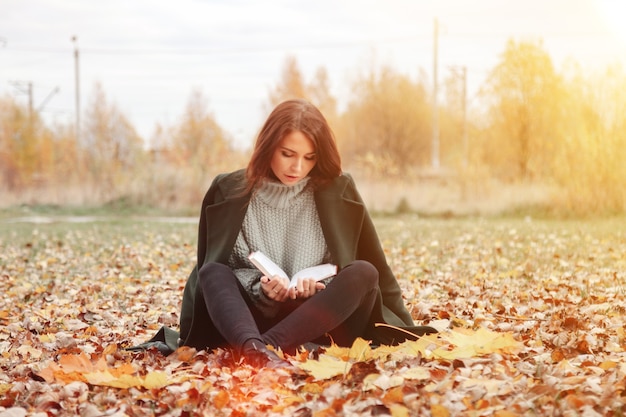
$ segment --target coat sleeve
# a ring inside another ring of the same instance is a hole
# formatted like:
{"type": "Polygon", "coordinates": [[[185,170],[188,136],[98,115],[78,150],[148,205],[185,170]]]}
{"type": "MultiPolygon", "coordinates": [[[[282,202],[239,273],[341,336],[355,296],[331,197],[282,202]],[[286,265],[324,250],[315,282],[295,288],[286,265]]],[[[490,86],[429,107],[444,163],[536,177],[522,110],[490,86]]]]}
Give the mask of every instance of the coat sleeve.
{"type": "Polygon", "coordinates": [[[206,207],[216,202],[219,187],[217,185],[223,176],[223,174],[216,176],[205,195],[202,202],[199,220],[198,229],[197,254],[197,266],[202,266],[204,263],[204,259],[207,248],[207,240],[206,229],[207,231],[206,207]]]}
{"type": "Polygon", "coordinates": [[[198,267],[203,265],[207,247],[206,224],[207,226],[206,213],[206,207],[215,201],[218,187],[216,186],[222,175],[215,178],[205,195],[201,207],[198,230],[197,255],[197,262],[190,273],[184,288],[180,319],[180,329],[181,339],[185,340],[191,328],[195,306],[195,296],[198,277],[198,267]]]}
{"type": "MultiPolygon", "coordinates": [[[[361,231],[358,242],[357,253],[357,258],[366,260],[375,266],[379,273],[380,303],[380,308],[376,308],[372,320],[377,322],[382,321],[391,325],[400,326],[406,325],[410,326],[414,325],[412,318],[406,307],[402,296],[402,292],[397,280],[388,263],[378,235],[369,213],[365,210],[361,231]]],[[[363,201],[352,178],[350,177],[350,183],[346,191],[349,195],[348,197],[364,205],[363,201]]]]}

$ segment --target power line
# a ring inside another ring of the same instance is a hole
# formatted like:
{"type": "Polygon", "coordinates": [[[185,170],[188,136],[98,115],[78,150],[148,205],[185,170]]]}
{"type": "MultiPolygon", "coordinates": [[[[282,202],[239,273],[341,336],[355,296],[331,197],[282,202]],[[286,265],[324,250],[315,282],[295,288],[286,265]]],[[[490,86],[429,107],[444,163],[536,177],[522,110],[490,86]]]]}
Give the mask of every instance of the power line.
{"type": "MultiPolygon", "coordinates": [[[[200,55],[261,53],[272,52],[279,52],[289,49],[307,50],[324,49],[342,49],[352,47],[360,47],[375,44],[402,43],[431,39],[432,35],[425,33],[380,39],[366,39],[338,42],[327,42],[317,43],[251,47],[201,48],[131,48],[127,49],[113,48],[81,48],[81,54],[102,55],[200,55]]],[[[567,38],[604,38],[614,36],[609,32],[560,32],[536,33],[528,32],[518,33],[496,32],[448,32],[440,34],[441,39],[462,37],[464,39],[491,38],[511,38],[531,36],[539,37],[543,39],[556,37],[567,38]]],[[[9,49],[16,52],[37,53],[67,54],[68,50],[64,48],[29,46],[17,47],[13,46],[9,49]]],[[[0,37],[0,43],[4,40],[0,37]]]]}
{"type": "Polygon", "coordinates": [[[37,112],[41,112],[45,106],[55,94],[57,94],[60,90],[61,89],[57,86],[51,91],[37,108],[37,112]]]}
{"type": "Polygon", "coordinates": [[[30,81],[9,81],[19,92],[27,95],[28,99],[29,119],[32,120],[33,116],[33,83],[30,81]]]}
{"type": "MultiPolygon", "coordinates": [[[[289,49],[307,50],[320,49],[340,49],[348,47],[363,46],[371,45],[373,43],[386,43],[409,42],[414,41],[417,37],[407,37],[377,40],[367,40],[340,42],[312,44],[247,47],[217,48],[161,49],[141,48],[137,49],[101,48],[81,48],[81,53],[107,55],[126,55],[130,54],[143,55],[192,55],[225,54],[254,53],[261,52],[279,52],[289,49]]],[[[63,48],[31,47],[28,46],[24,47],[13,47],[12,50],[19,52],[67,54],[68,50],[63,48]]]]}
{"type": "Polygon", "coordinates": [[[80,144],[80,107],[79,70],[79,53],[77,40],[77,36],[73,35],[71,40],[74,44],[75,75],[75,132],[76,142],[80,144]]]}

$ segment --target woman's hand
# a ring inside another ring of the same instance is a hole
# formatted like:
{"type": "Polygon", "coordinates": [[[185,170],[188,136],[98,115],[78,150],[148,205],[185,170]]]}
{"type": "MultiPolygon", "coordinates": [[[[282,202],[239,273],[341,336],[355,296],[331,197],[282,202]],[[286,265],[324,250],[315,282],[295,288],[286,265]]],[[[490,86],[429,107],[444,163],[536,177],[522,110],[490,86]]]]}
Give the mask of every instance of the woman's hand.
{"type": "Polygon", "coordinates": [[[289,296],[292,300],[297,298],[304,299],[309,298],[319,291],[324,289],[325,287],[324,283],[316,281],[312,278],[300,278],[296,286],[289,289],[289,296]]]}
{"type": "Polygon", "coordinates": [[[289,298],[290,294],[288,290],[289,281],[286,279],[276,275],[277,276],[269,277],[265,276],[261,277],[261,287],[266,297],[272,300],[281,302],[286,300],[289,298]]]}

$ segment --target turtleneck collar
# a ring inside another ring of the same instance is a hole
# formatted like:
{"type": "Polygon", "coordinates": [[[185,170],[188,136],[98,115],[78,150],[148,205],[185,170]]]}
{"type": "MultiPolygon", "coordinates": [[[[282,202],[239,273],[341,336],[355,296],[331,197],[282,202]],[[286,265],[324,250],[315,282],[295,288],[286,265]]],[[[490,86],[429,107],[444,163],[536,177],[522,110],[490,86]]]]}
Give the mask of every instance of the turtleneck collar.
{"type": "Polygon", "coordinates": [[[270,206],[281,209],[289,207],[293,199],[297,197],[300,193],[304,191],[309,181],[310,177],[306,177],[294,185],[286,185],[278,181],[267,179],[263,180],[256,191],[255,196],[270,206]]]}

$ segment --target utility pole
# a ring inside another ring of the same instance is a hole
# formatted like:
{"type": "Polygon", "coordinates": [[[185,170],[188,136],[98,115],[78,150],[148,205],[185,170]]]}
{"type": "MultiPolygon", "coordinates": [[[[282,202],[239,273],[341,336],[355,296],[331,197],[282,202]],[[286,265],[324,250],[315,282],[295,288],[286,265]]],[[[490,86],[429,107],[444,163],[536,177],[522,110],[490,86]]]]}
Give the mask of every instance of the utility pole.
{"type": "Polygon", "coordinates": [[[451,66],[450,70],[452,73],[455,85],[455,93],[457,90],[460,81],[461,88],[459,101],[460,105],[461,114],[460,118],[461,122],[461,140],[463,148],[463,167],[466,168],[468,167],[469,152],[468,133],[467,106],[467,66],[451,66]]]}
{"type": "Polygon", "coordinates": [[[440,151],[439,128],[438,90],[438,41],[439,31],[437,18],[434,19],[434,25],[433,61],[433,85],[432,108],[432,156],[432,168],[435,170],[439,170],[440,166],[440,151]]]}
{"type": "Polygon", "coordinates": [[[28,95],[28,102],[29,118],[32,123],[33,116],[33,85],[31,81],[11,81],[10,83],[17,89],[21,92],[28,95]]]}
{"type": "Polygon", "coordinates": [[[75,71],[75,109],[76,115],[75,126],[75,130],[76,142],[79,143],[80,141],[80,96],[79,73],[79,52],[77,42],[77,36],[74,35],[71,39],[74,43],[75,48],[74,49],[75,71]]]}
{"type": "Polygon", "coordinates": [[[469,152],[468,129],[467,106],[467,67],[463,65],[462,70],[462,124],[462,136],[464,151],[464,159],[463,163],[465,168],[467,169],[469,162],[469,152]]]}

